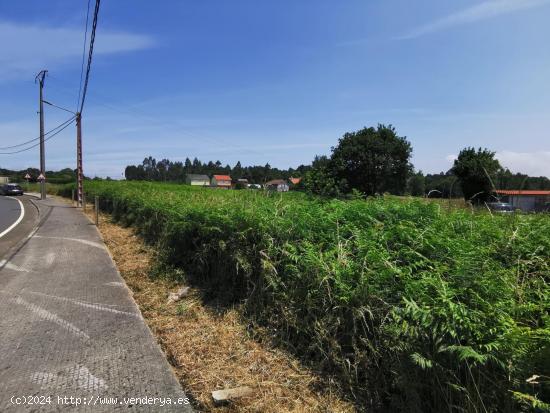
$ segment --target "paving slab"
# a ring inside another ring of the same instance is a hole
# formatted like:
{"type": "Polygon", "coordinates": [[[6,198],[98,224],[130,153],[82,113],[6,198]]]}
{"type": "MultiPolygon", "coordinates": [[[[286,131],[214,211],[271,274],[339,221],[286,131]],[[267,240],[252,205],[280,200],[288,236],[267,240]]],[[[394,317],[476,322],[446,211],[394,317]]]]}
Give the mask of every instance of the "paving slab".
{"type": "Polygon", "coordinates": [[[0,412],[53,411],[108,412],[120,410],[158,412],[170,411],[191,412],[191,408],[170,366],[143,319],[129,291],[117,270],[96,228],[78,209],[52,199],[34,201],[39,209],[40,223],[16,252],[7,258],[0,270],[0,412]]]}

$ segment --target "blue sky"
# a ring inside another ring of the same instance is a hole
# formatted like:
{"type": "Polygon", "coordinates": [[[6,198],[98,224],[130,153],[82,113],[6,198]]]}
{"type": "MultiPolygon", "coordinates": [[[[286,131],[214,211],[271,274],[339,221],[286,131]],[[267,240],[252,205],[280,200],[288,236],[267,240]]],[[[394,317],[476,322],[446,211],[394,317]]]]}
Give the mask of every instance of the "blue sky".
{"type": "MultiPolygon", "coordinates": [[[[226,163],[263,164],[286,168],[310,162],[315,154],[327,154],[343,133],[379,123],[392,123],[400,134],[408,137],[414,147],[413,164],[425,172],[446,171],[461,148],[480,145],[496,151],[501,163],[514,171],[550,176],[550,0],[441,0],[256,0],[160,1],[102,0],[93,67],[83,121],[85,174],[119,177],[127,164],[140,163],[146,155],[180,161],[187,157],[226,163]]],[[[46,67],[51,75],[46,80],[45,99],[68,108],[76,107],[81,63],[86,0],[25,1],[0,3],[0,146],[9,146],[38,136],[36,72],[46,67]]],[[[75,129],[70,127],[46,143],[47,169],[75,167],[75,129]]],[[[38,165],[38,149],[15,155],[0,155],[0,167],[20,168],[38,165]]],[[[65,120],[67,113],[46,106],[46,130],[65,120]]]]}

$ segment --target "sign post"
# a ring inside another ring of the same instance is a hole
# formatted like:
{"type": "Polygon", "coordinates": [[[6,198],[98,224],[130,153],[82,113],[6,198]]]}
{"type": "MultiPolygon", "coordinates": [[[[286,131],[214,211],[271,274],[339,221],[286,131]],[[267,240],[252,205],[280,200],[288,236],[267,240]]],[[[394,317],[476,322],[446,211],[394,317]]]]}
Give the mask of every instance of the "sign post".
{"type": "Polygon", "coordinates": [[[46,189],[45,185],[46,181],[46,177],[41,173],[37,178],[37,181],[39,181],[41,185],[42,199],[45,199],[46,197],[46,189]]]}
{"type": "Polygon", "coordinates": [[[27,193],[29,190],[29,181],[31,178],[31,177],[29,173],[27,173],[24,178],[25,179],[27,183],[26,187],[27,193]]]}

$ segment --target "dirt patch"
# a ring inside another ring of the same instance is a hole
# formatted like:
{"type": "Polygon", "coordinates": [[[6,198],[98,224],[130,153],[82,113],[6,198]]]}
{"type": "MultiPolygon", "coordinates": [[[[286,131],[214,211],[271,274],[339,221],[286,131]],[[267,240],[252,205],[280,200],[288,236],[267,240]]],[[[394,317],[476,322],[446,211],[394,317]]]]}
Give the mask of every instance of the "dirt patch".
{"type": "MultiPolygon", "coordinates": [[[[190,294],[177,303],[167,304],[168,293],[176,291],[180,285],[164,279],[151,279],[149,275],[156,251],[149,247],[129,228],[125,228],[113,223],[108,215],[101,214],[99,228],[122,276],[133,293],[135,299],[146,321],[166,353],[185,391],[195,402],[195,406],[199,411],[212,412],[355,412],[354,406],[344,401],[314,374],[300,365],[296,359],[280,350],[258,342],[251,338],[247,331],[247,326],[238,308],[217,312],[202,302],[200,291],[191,288],[190,294]],[[211,395],[211,391],[248,385],[254,389],[254,395],[225,406],[215,407],[211,395]]],[[[90,207],[86,213],[92,220],[94,216],[90,207]]]]}

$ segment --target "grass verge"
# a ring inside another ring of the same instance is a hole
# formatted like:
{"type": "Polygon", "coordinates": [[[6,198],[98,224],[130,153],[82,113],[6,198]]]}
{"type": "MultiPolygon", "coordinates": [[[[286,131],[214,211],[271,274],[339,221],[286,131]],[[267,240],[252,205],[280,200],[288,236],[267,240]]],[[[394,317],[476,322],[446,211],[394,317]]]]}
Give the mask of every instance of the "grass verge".
{"type": "MultiPolygon", "coordinates": [[[[194,401],[195,407],[201,411],[232,412],[354,412],[353,406],[342,399],[314,374],[301,366],[293,356],[252,339],[238,307],[228,309],[203,300],[200,290],[192,289],[190,294],[177,303],[167,304],[167,293],[178,288],[178,284],[169,277],[150,277],[156,261],[156,252],[152,247],[146,246],[134,230],[113,223],[109,215],[101,214],[99,230],[146,321],[161,345],[184,389],[194,401]],[[225,406],[217,407],[212,403],[211,390],[250,385],[255,391],[254,395],[225,406]]],[[[88,217],[93,220],[93,211],[88,209],[88,217]]]]}

